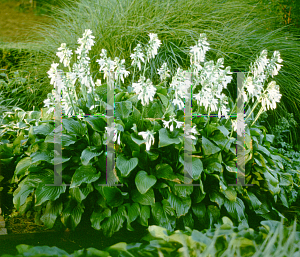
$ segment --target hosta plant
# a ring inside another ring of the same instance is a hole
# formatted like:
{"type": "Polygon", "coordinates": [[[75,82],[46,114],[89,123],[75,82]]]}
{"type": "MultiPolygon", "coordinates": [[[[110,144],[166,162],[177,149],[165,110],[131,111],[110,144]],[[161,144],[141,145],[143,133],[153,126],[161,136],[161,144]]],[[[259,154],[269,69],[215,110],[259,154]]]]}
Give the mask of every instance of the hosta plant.
{"type": "Polygon", "coordinates": [[[192,228],[212,228],[225,215],[230,216],[236,225],[246,226],[260,219],[278,219],[283,216],[282,207],[288,208],[296,199],[297,181],[282,165],[283,159],[290,160],[276,152],[272,145],[274,136],[266,133],[265,127],[254,124],[264,111],[275,108],[280,99],[279,87],[273,80],[264,87],[269,77],[277,75],[282,63],[279,53],[275,51],[271,59],[267,59],[267,51],[263,51],[255,63],[250,66],[250,73],[244,81],[244,88],[239,95],[246,101],[245,158],[245,182],[254,186],[237,187],[228,185],[236,182],[236,133],[241,134],[239,123],[228,116],[236,111],[236,103],[223,92],[231,80],[230,66],[224,69],[223,58],[216,61],[205,61],[205,53],[210,49],[205,35],[201,34],[197,45],[191,47],[191,66],[187,73],[193,74],[191,82],[187,79],[186,73],[179,67],[172,79],[165,63],[158,71],[161,82],[153,86],[152,78],[148,78],[147,65],[156,55],[161,42],[155,34],[149,34],[150,40],[143,50],[139,44],[131,56],[134,75],[131,81],[126,81],[127,71],[123,61],[115,58],[113,62],[103,49],[98,60],[105,84],[98,80],[94,82],[90,74],[88,52],[94,44],[91,30],[86,30],[76,51],[78,60],[71,68],[70,61],[71,51],[63,43],[59,49],[58,55],[68,72],[58,69],[59,64],[53,63],[48,73],[55,88],[45,101],[50,117],[47,122],[39,122],[29,130],[28,135],[31,145],[17,165],[13,179],[18,186],[14,193],[14,206],[23,213],[33,208],[40,214],[40,220],[50,228],[60,221],[67,227],[74,229],[80,222],[84,211],[90,213],[91,226],[110,237],[125,224],[128,230],[134,230],[133,225],[137,222],[144,226],[159,225],[171,231],[184,226],[192,228]],[[61,144],[63,152],[61,186],[51,186],[54,182],[54,154],[53,145],[55,141],[54,121],[49,121],[53,116],[58,88],[63,111],[61,144]],[[109,140],[115,141],[116,166],[113,172],[119,186],[108,186],[106,179],[106,146],[109,140]],[[200,114],[216,114],[216,117],[193,116],[191,127],[185,128],[184,103],[190,86],[192,93],[192,112],[200,114]],[[115,90],[115,121],[112,127],[107,126],[105,111],[108,106],[105,90],[115,90]],[[192,173],[189,179],[184,172],[184,145],[186,138],[192,139],[192,173]],[[188,186],[183,183],[193,183],[199,186],[188,186]],[[258,112],[254,115],[257,106],[261,106],[258,112]]]}

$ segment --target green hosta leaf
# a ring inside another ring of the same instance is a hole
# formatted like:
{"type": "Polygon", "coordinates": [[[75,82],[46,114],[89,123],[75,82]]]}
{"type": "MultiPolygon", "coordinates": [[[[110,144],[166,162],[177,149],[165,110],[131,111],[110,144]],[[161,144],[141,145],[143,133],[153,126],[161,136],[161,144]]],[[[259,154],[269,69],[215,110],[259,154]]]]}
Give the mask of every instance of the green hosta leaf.
{"type": "Polygon", "coordinates": [[[147,116],[153,118],[161,118],[164,114],[162,108],[162,104],[160,102],[154,101],[151,106],[149,111],[148,112],[147,116]]]}
{"type": "Polygon", "coordinates": [[[111,210],[108,208],[102,209],[104,208],[98,208],[97,212],[95,209],[93,212],[90,219],[91,221],[91,225],[94,229],[99,230],[101,229],[101,227],[100,223],[106,218],[111,216],[111,210]]]}
{"type": "Polygon", "coordinates": [[[224,196],[229,200],[232,201],[236,201],[237,195],[237,193],[233,188],[229,187],[224,191],[223,192],[224,196]]]}
{"type": "Polygon", "coordinates": [[[70,133],[74,134],[78,136],[82,136],[86,134],[87,133],[87,129],[81,124],[82,123],[71,118],[67,118],[69,119],[62,119],[63,125],[66,130],[70,133]]]}
{"type": "Polygon", "coordinates": [[[22,256],[45,256],[60,256],[64,257],[70,255],[65,251],[56,247],[42,246],[35,246],[35,247],[22,244],[15,247],[17,248],[19,254],[22,254],[22,256]]]}
{"type": "Polygon", "coordinates": [[[150,217],[150,207],[146,205],[141,205],[140,208],[141,212],[140,213],[140,224],[144,226],[148,226],[148,220],[150,217]]]}
{"type": "Polygon", "coordinates": [[[151,235],[152,236],[156,238],[160,238],[166,241],[168,241],[169,236],[168,233],[167,229],[159,226],[153,225],[151,226],[149,226],[148,230],[151,235]]]}
{"type": "Polygon", "coordinates": [[[213,224],[217,222],[220,217],[220,210],[217,206],[213,205],[208,205],[207,209],[207,213],[209,220],[210,226],[211,228],[213,224]]]}
{"type": "Polygon", "coordinates": [[[99,133],[95,131],[94,132],[91,138],[90,139],[93,144],[93,145],[98,147],[102,145],[101,137],[99,133]]]}
{"type": "Polygon", "coordinates": [[[174,185],[171,186],[172,190],[172,191],[176,196],[180,197],[185,198],[191,195],[193,191],[194,186],[176,186],[176,184],[175,183],[171,183],[174,185]]]}
{"type": "Polygon", "coordinates": [[[45,183],[40,183],[37,188],[35,192],[36,202],[35,206],[41,205],[44,202],[49,200],[54,201],[59,198],[60,195],[66,191],[66,187],[65,185],[59,186],[52,186],[51,184],[53,183],[53,179],[48,178],[48,179],[45,180],[45,183]],[[49,186],[45,185],[48,184],[49,184],[49,186]]]}
{"type": "Polygon", "coordinates": [[[280,182],[279,183],[280,186],[288,186],[293,185],[293,178],[291,174],[287,173],[279,173],[280,182]]]}
{"type": "Polygon", "coordinates": [[[35,187],[30,183],[28,183],[28,177],[27,177],[23,180],[22,180],[17,189],[14,191],[13,196],[13,202],[18,211],[20,207],[21,206],[25,203],[25,202],[30,193],[31,193],[34,191],[35,187]]]}
{"type": "Polygon", "coordinates": [[[142,194],[144,194],[155,184],[157,180],[155,176],[151,175],[148,175],[147,172],[143,171],[139,171],[136,176],[135,179],[135,183],[139,192],[142,194]]]}
{"type": "Polygon", "coordinates": [[[222,133],[218,133],[213,136],[209,138],[211,139],[211,140],[216,143],[219,147],[223,148],[224,147],[229,151],[231,145],[233,140],[235,139],[232,139],[228,141],[227,137],[225,137],[222,133]]]}
{"type": "Polygon", "coordinates": [[[178,197],[172,193],[168,192],[168,199],[167,199],[173,209],[175,209],[176,213],[177,213],[177,217],[179,217],[184,215],[187,213],[191,206],[191,199],[189,198],[182,198],[178,197]]]}
{"type": "Polygon", "coordinates": [[[238,198],[237,196],[236,201],[232,201],[225,199],[224,204],[225,207],[229,214],[235,219],[239,221],[246,220],[244,210],[245,210],[245,206],[243,202],[240,198],[238,198]]]}
{"type": "Polygon", "coordinates": [[[84,206],[83,204],[73,200],[69,200],[65,208],[62,213],[61,220],[64,225],[69,228],[74,229],[80,222],[82,215],[84,211],[84,206]]]}
{"type": "Polygon", "coordinates": [[[42,124],[36,127],[34,127],[34,133],[37,134],[41,134],[46,136],[50,134],[54,129],[54,126],[48,123],[43,123],[45,124],[42,124]]]}
{"type": "Polygon", "coordinates": [[[155,202],[154,192],[152,188],[151,188],[144,194],[140,194],[138,190],[134,189],[132,195],[132,199],[133,201],[141,204],[142,205],[153,205],[155,202]]]}
{"type": "Polygon", "coordinates": [[[113,234],[121,229],[125,220],[126,214],[125,206],[121,206],[119,207],[117,212],[113,214],[105,220],[103,222],[102,226],[103,232],[106,237],[111,237],[113,234]]]}
{"type": "Polygon", "coordinates": [[[81,157],[80,158],[83,165],[88,165],[91,159],[92,159],[97,156],[100,156],[103,152],[102,150],[100,153],[95,151],[95,148],[89,147],[88,147],[81,153],[81,157]]]}
{"type": "MultiPolygon", "coordinates": [[[[197,158],[192,157],[192,168],[193,180],[198,180],[200,177],[203,170],[203,164],[201,160],[197,158]]],[[[184,165],[184,160],[180,155],[179,157],[179,161],[184,165]]]]}
{"type": "Polygon", "coordinates": [[[154,220],[156,224],[157,224],[161,227],[168,229],[169,231],[173,231],[175,226],[176,226],[175,221],[175,217],[173,217],[167,214],[160,202],[156,202],[155,205],[151,206],[151,212],[154,220]]]}
{"type": "Polygon", "coordinates": [[[80,187],[70,188],[70,190],[69,191],[71,196],[78,202],[82,202],[89,194],[90,193],[94,190],[94,187],[90,184],[86,184],[86,187],[82,187],[82,184],[80,187]]]}
{"type": "Polygon", "coordinates": [[[211,155],[216,153],[220,151],[221,151],[221,149],[215,145],[209,140],[207,139],[203,136],[202,137],[202,146],[204,154],[205,155],[211,155]]]}
{"type": "Polygon", "coordinates": [[[130,173],[138,164],[138,158],[132,158],[128,160],[122,155],[120,155],[117,157],[116,164],[117,168],[119,169],[123,177],[127,177],[130,173]]]}
{"type": "Polygon", "coordinates": [[[76,170],[72,178],[70,188],[73,188],[82,184],[83,183],[91,183],[96,181],[100,177],[101,173],[97,173],[96,169],[93,166],[89,165],[87,166],[81,166],[77,169],[76,170]]]}
{"type": "Polygon", "coordinates": [[[59,156],[55,156],[53,159],[52,158],[50,162],[52,165],[56,165],[64,163],[70,160],[71,158],[72,157],[67,158],[62,156],[57,157],[59,156]]]}
{"type": "MultiPolygon", "coordinates": [[[[131,206],[130,203],[128,203],[123,205],[126,206],[127,210],[127,230],[133,231],[135,230],[131,227],[130,223],[136,220],[141,212],[141,211],[140,207],[138,203],[133,203],[131,206]]],[[[148,205],[147,207],[149,208],[148,205]]]]}
{"type": "Polygon", "coordinates": [[[258,151],[262,152],[263,153],[268,156],[270,156],[270,154],[269,150],[266,150],[268,149],[260,145],[258,145],[258,151]]]}
{"type": "Polygon", "coordinates": [[[54,225],[57,218],[61,213],[63,208],[63,203],[58,201],[48,201],[47,206],[46,204],[46,209],[44,213],[41,218],[41,220],[48,228],[52,228],[54,225]]]}
{"type": "Polygon", "coordinates": [[[262,204],[260,200],[257,198],[255,194],[249,191],[246,191],[251,203],[254,210],[258,209],[262,204]]]}
{"type": "Polygon", "coordinates": [[[103,133],[105,130],[106,125],[107,127],[106,119],[102,117],[90,116],[89,117],[85,117],[84,120],[92,127],[94,131],[101,132],[103,133]]]}
{"type": "Polygon", "coordinates": [[[162,147],[167,146],[173,144],[179,144],[181,142],[179,138],[178,137],[174,138],[171,138],[169,137],[167,129],[163,128],[162,127],[159,131],[159,142],[158,146],[159,148],[162,147]]]}
{"type": "Polygon", "coordinates": [[[15,176],[20,176],[25,174],[28,169],[31,165],[31,159],[30,157],[26,157],[22,159],[18,162],[18,163],[15,170],[14,175],[15,176]]]}
{"type": "Polygon", "coordinates": [[[61,139],[59,142],[59,137],[55,137],[53,133],[48,135],[47,135],[44,141],[46,143],[53,143],[62,144],[62,147],[69,146],[72,144],[76,143],[77,139],[76,140],[76,136],[72,135],[62,134],[60,138],[61,139]]]}
{"type": "Polygon", "coordinates": [[[167,97],[166,97],[162,94],[161,93],[157,93],[157,94],[160,98],[162,102],[164,107],[167,108],[168,106],[169,101],[167,97]]]}
{"type": "MultiPolygon", "coordinates": [[[[194,226],[194,219],[193,219],[191,210],[189,210],[189,212],[184,216],[183,217],[183,223],[185,227],[193,228],[194,226]]],[[[187,234],[186,236],[188,237],[187,234]]]]}
{"type": "Polygon", "coordinates": [[[124,101],[122,102],[116,102],[115,105],[115,116],[118,118],[123,119],[127,119],[131,113],[132,111],[132,102],[128,101],[124,101]]]}
{"type": "Polygon", "coordinates": [[[275,137],[275,135],[270,134],[266,134],[266,138],[265,139],[266,141],[271,143],[272,145],[275,137]]]}
{"type": "Polygon", "coordinates": [[[207,170],[209,173],[213,173],[215,172],[220,173],[224,170],[223,169],[222,165],[218,162],[212,162],[207,166],[207,170]]]}
{"type": "Polygon", "coordinates": [[[31,160],[31,164],[34,164],[41,161],[45,161],[49,163],[51,163],[51,161],[52,157],[51,157],[45,152],[36,152],[32,154],[31,154],[30,158],[31,160]]]}
{"type": "Polygon", "coordinates": [[[224,136],[227,137],[229,134],[230,133],[225,126],[218,126],[217,128],[221,131],[224,136]]]}
{"type": "Polygon", "coordinates": [[[139,139],[134,137],[132,133],[131,136],[131,137],[134,142],[139,145],[140,145],[146,142],[146,140],[139,139]]]}
{"type": "Polygon", "coordinates": [[[203,184],[201,178],[199,181],[200,186],[198,188],[198,186],[194,188],[194,194],[192,195],[193,197],[193,202],[198,203],[199,203],[205,198],[206,194],[206,192],[204,192],[203,184]]]}
{"type": "Polygon", "coordinates": [[[280,188],[281,192],[279,195],[280,198],[284,206],[288,208],[290,207],[288,202],[286,193],[284,189],[282,188],[280,188]]]}
{"type": "Polygon", "coordinates": [[[150,160],[151,161],[155,161],[159,156],[159,154],[158,153],[154,153],[150,151],[146,151],[150,160]]]}
{"type": "Polygon", "coordinates": [[[156,171],[155,176],[158,178],[163,178],[163,179],[178,183],[184,182],[184,176],[183,176],[179,174],[174,174],[173,171],[172,167],[168,164],[160,164],[156,165],[156,171]]]}
{"type": "Polygon", "coordinates": [[[221,208],[224,202],[224,196],[222,196],[219,192],[214,190],[215,191],[213,191],[210,193],[209,194],[210,200],[213,202],[217,203],[219,208],[221,208]]]}
{"type": "Polygon", "coordinates": [[[112,207],[117,207],[123,204],[123,197],[122,192],[119,188],[115,187],[103,187],[103,196],[106,200],[107,204],[111,206],[112,207]]]}
{"type": "Polygon", "coordinates": [[[204,203],[196,203],[198,204],[193,204],[192,209],[193,212],[198,219],[200,221],[198,222],[205,223],[206,219],[205,216],[206,218],[206,207],[204,203]]]}

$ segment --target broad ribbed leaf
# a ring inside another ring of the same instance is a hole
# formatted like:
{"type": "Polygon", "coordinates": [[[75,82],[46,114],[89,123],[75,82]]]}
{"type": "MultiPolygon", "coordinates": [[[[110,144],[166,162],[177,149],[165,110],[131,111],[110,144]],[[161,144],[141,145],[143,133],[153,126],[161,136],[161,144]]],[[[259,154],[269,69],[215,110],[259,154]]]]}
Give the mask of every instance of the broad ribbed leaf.
{"type": "Polygon", "coordinates": [[[54,127],[54,126],[48,123],[44,123],[38,126],[33,128],[34,129],[34,133],[37,134],[41,134],[46,136],[50,134],[53,131],[54,127]]]}
{"type": "Polygon", "coordinates": [[[166,228],[154,225],[150,226],[149,226],[148,230],[151,235],[155,238],[160,238],[167,241],[169,237],[168,232],[166,228]]]}
{"type": "Polygon", "coordinates": [[[117,168],[119,169],[122,175],[122,176],[127,177],[130,173],[138,164],[138,158],[132,158],[128,160],[122,155],[120,155],[117,157],[116,164],[117,168]]]}
{"type": "Polygon", "coordinates": [[[74,134],[81,137],[87,133],[87,129],[81,124],[82,123],[71,118],[68,119],[62,119],[63,125],[66,130],[70,133],[74,134]]]}
{"type": "Polygon", "coordinates": [[[123,119],[127,119],[131,113],[132,111],[132,102],[128,101],[123,101],[121,102],[116,102],[115,105],[115,116],[118,118],[123,119]]]}
{"type": "Polygon", "coordinates": [[[22,180],[18,187],[14,192],[13,195],[14,195],[13,200],[13,202],[18,211],[20,207],[21,206],[25,203],[25,202],[30,193],[32,193],[34,190],[35,189],[32,184],[28,183],[27,184],[28,177],[27,177],[23,180],[22,180]]]}
{"type": "Polygon", "coordinates": [[[224,195],[227,199],[231,201],[235,201],[237,197],[237,193],[233,188],[229,187],[224,191],[222,191],[224,195]]]}
{"type": "Polygon", "coordinates": [[[202,203],[194,204],[193,203],[192,210],[193,212],[197,218],[198,218],[199,222],[204,223],[206,220],[206,208],[205,204],[201,202],[202,203]]]}
{"type": "Polygon", "coordinates": [[[127,230],[131,231],[135,231],[134,230],[131,226],[131,222],[135,221],[138,217],[141,212],[140,207],[138,203],[133,203],[132,205],[129,203],[127,203],[123,205],[126,206],[127,210],[127,230]]]}
{"type": "Polygon", "coordinates": [[[48,228],[52,228],[54,225],[57,218],[61,213],[63,208],[63,206],[62,202],[54,201],[48,201],[47,206],[46,204],[46,209],[44,213],[41,218],[41,220],[48,228]]]}
{"type": "Polygon", "coordinates": [[[221,151],[221,149],[203,136],[202,137],[202,146],[204,154],[205,155],[211,155],[216,153],[220,151],[221,151]]]}
{"type": "Polygon", "coordinates": [[[150,207],[146,205],[141,205],[140,208],[141,212],[140,213],[140,219],[141,225],[146,226],[148,226],[148,220],[150,217],[150,207]]]}
{"type": "Polygon", "coordinates": [[[155,205],[151,206],[151,212],[154,220],[156,224],[160,226],[169,230],[169,231],[173,231],[175,226],[176,226],[175,221],[175,216],[173,216],[173,217],[167,214],[164,209],[160,202],[156,202],[155,205]]]}
{"type": "Polygon", "coordinates": [[[100,223],[106,218],[111,216],[111,210],[108,208],[102,209],[104,208],[98,208],[98,210],[94,210],[92,214],[90,219],[91,221],[91,225],[94,229],[99,230],[101,229],[101,227],[100,223]]]}
{"type": "Polygon", "coordinates": [[[174,174],[173,171],[172,167],[168,164],[159,164],[157,165],[156,166],[156,171],[155,176],[158,178],[163,178],[163,179],[178,183],[184,182],[185,180],[184,176],[183,176],[179,174],[174,174]]]}
{"type": "Polygon", "coordinates": [[[91,159],[92,159],[97,156],[100,156],[103,152],[104,151],[98,152],[97,153],[94,149],[93,151],[94,148],[88,147],[82,151],[81,156],[80,158],[83,165],[88,165],[91,159]]]}
{"type": "Polygon", "coordinates": [[[61,220],[64,225],[69,228],[73,229],[77,228],[76,227],[80,222],[82,215],[84,211],[84,207],[83,204],[79,203],[78,202],[73,200],[69,200],[65,209],[63,210],[61,220]]]}
{"type": "Polygon", "coordinates": [[[53,133],[48,135],[47,135],[44,141],[46,143],[53,143],[62,144],[62,147],[69,146],[72,144],[76,143],[77,139],[76,140],[76,136],[72,135],[62,134],[59,141],[59,137],[55,137],[53,133]]]}
{"type": "Polygon", "coordinates": [[[112,207],[116,207],[120,206],[123,202],[123,198],[122,193],[120,189],[116,187],[104,187],[103,190],[103,195],[106,200],[107,204],[111,206],[112,207]]]}
{"type": "Polygon", "coordinates": [[[43,203],[48,200],[54,201],[59,198],[60,195],[66,191],[66,187],[65,185],[59,186],[53,186],[50,184],[53,184],[53,178],[49,178],[44,180],[44,183],[40,183],[37,188],[35,192],[36,202],[35,206],[41,205],[43,203]],[[46,186],[46,184],[48,184],[52,186],[46,186]]]}
{"type": "Polygon", "coordinates": [[[30,157],[26,157],[22,159],[18,162],[18,163],[15,170],[14,175],[17,176],[24,175],[26,171],[27,171],[31,164],[31,159],[30,157]]]}
{"type": "Polygon", "coordinates": [[[137,189],[133,190],[132,196],[132,200],[135,202],[140,203],[142,205],[153,205],[155,202],[154,192],[152,188],[151,188],[144,194],[140,194],[138,190],[137,189]]]}
{"type": "Polygon", "coordinates": [[[137,188],[141,194],[145,194],[156,182],[157,181],[156,177],[152,175],[148,175],[148,173],[144,171],[139,171],[136,176],[135,179],[135,183],[137,187],[137,188]]]}
{"type": "Polygon", "coordinates": [[[102,134],[105,130],[105,126],[106,128],[107,124],[105,120],[106,119],[102,117],[88,116],[90,117],[85,117],[84,119],[93,129],[94,130],[98,132],[102,132],[102,134]]]}
{"type": "Polygon", "coordinates": [[[162,147],[167,146],[173,144],[179,144],[181,142],[179,138],[178,137],[174,138],[170,138],[168,134],[168,130],[167,132],[166,128],[161,128],[159,131],[159,142],[158,146],[159,148],[162,147]]]}
{"type": "Polygon", "coordinates": [[[84,187],[81,185],[80,187],[70,188],[70,190],[69,191],[71,196],[78,202],[82,202],[89,194],[90,193],[94,190],[93,186],[90,184],[86,184],[86,187],[84,187]]]}
{"type": "Polygon", "coordinates": [[[220,210],[217,206],[213,205],[209,205],[207,209],[207,214],[209,218],[210,223],[210,227],[212,227],[218,220],[220,216],[220,210]]]}
{"type": "Polygon", "coordinates": [[[90,165],[86,166],[81,166],[77,169],[76,170],[72,178],[70,189],[71,188],[81,185],[83,183],[90,183],[94,182],[100,177],[101,173],[97,173],[96,169],[92,166],[90,165]]]}
{"type": "Polygon", "coordinates": [[[189,198],[184,198],[178,197],[172,193],[168,192],[168,199],[167,199],[171,206],[176,212],[178,217],[185,215],[187,213],[191,206],[191,199],[189,198]]]}
{"type": "Polygon", "coordinates": [[[40,161],[45,161],[49,163],[51,163],[51,161],[52,157],[51,157],[45,152],[36,152],[30,155],[31,163],[32,164],[36,163],[40,161]]]}
{"type": "MultiPolygon", "coordinates": [[[[200,177],[203,170],[203,164],[201,160],[197,158],[192,157],[192,170],[193,180],[198,180],[200,177]]],[[[180,155],[179,157],[179,161],[184,165],[184,160],[180,155]]]]}
{"type": "Polygon", "coordinates": [[[173,183],[173,185],[171,185],[172,191],[176,196],[180,197],[185,198],[191,195],[193,192],[194,187],[192,186],[175,186],[177,185],[173,183]]]}
{"type": "Polygon", "coordinates": [[[257,197],[256,195],[249,191],[246,191],[248,195],[253,208],[254,210],[255,208],[255,210],[259,208],[262,203],[261,202],[257,197]]]}
{"type": "Polygon", "coordinates": [[[220,192],[213,190],[215,191],[213,191],[210,193],[209,194],[210,200],[213,202],[217,203],[219,208],[221,208],[224,202],[224,196],[221,195],[220,192]]]}
{"type": "Polygon", "coordinates": [[[287,173],[279,173],[280,182],[279,183],[280,186],[288,186],[293,185],[293,178],[291,174],[287,173]]]}
{"type": "Polygon", "coordinates": [[[107,237],[111,237],[113,234],[121,229],[125,220],[126,214],[127,216],[126,211],[124,206],[120,206],[119,208],[118,206],[118,211],[105,220],[101,226],[103,230],[104,235],[107,237]]]}

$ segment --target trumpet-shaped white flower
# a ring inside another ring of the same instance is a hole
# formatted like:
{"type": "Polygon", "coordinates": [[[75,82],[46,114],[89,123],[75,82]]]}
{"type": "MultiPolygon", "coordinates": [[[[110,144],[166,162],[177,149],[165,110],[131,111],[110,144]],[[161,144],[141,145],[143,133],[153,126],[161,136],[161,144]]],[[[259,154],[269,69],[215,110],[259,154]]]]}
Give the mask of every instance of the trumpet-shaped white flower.
{"type": "Polygon", "coordinates": [[[195,140],[196,138],[194,135],[200,135],[199,134],[199,133],[196,129],[196,125],[193,127],[192,128],[188,125],[186,130],[184,127],[185,133],[185,137],[190,138],[195,140]],[[195,134],[193,135],[191,134],[195,134]]]}
{"type": "Polygon", "coordinates": [[[60,59],[60,63],[63,63],[65,68],[66,67],[70,64],[71,55],[73,54],[71,50],[70,50],[66,47],[66,43],[62,43],[61,45],[62,46],[57,49],[62,52],[57,52],[57,54],[56,54],[60,59]]]}
{"type": "Polygon", "coordinates": [[[158,73],[159,76],[160,74],[160,78],[162,82],[164,80],[168,77],[170,77],[170,73],[169,75],[170,70],[168,68],[166,63],[163,63],[162,67],[159,69],[157,69],[158,73]]]}
{"type": "Polygon", "coordinates": [[[143,55],[142,49],[140,44],[136,44],[138,45],[134,48],[134,53],[130,55],[131,59],[133,60],[131,64],[132,65],[137,65],[140,71],[141,69],[141,61],[144,62],[145,62],[144,57],[144,53],[143,55]]]}
{"type": "Polygon", "coordinates": [[[169,121],[163,120],[162,121],[164,125],[165,128],[170,128],[171,133],[172,132],[174,128],[173,124],[175,121],[176,125],[176,128],[181,128],[184,124],[184,122],[177,121],[175,118],[175,115],[173,115],[171,116],[169,121]],[[171,122],[171,126],[169,125],[171,122]]]}
{"type": "Polygon", "coordinates": [[[139,83],[134,83],[132,84],[134,92],[138,95],[138,99],[141,100],[143,106],[149,104],[149,101],[153,101],[153,98],[156,92],[156,88],[152,85],[152,82],[148,78],[146,82],[145,79],[145,77],[141,76],[141,77],[138,82],[139,83]]]}
{"type": "Polygon", "coordinates": [[[146,150],[149,151],[152,144],[153,146],[154,142],[154,138],[155,132],[147,130],[146,132],[140,132],[137,134],[142,136],[145,141],[146,139],[146,150]]]}
{"type": "Polygon", "coordinates": [[[161,44],[161,41],[158,39],[157,34],[151,33],[149,35],[150,39],[148,45],[147,44],[146,57],[148,62],[151,58],[153,58],[157,55],[157,51],[161,44]]]}
{"type": "Polygon", "coordinates": [[[194,64],[198,64],[198,65],[202,62],[204,62],[205,58],[206,52],[210,49],[209,44],[207,41],[206,34],[200,34],[200,36],[197,45],[190,47],[191,48],[190,53],[191,57],[190,61],[192,65],[194,64]]]}

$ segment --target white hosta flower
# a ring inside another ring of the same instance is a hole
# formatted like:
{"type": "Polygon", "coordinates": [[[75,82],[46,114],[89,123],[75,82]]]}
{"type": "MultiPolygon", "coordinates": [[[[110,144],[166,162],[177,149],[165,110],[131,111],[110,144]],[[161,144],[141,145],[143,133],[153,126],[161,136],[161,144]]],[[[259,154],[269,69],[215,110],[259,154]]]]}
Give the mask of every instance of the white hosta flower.
{"type": "Polygon", "coordinates": [[[143,106],[149,104],[149,101],[153,101],[153,98],[156,92],[156,88],[152,85],[152,83],[149,78],[145,83],[145,77],[141,76],[141,77],[138,82],[139,83],[134,83],[132,84],[133,90],[138,96],[138,99],[141,100],[143,106]]]}
{"type": "Polygon", "coordinates": [[[155,132],[154,133],[148,130],[145,132],[140,132],[137,134],[142,136],[145,141],[146,139],[146,150],[149,151],[152,144],[153,146],[154,142],[154,138],[155,132]]]}
{"type": "Polygon", "coordinates": [[[276,102],[278,102],[279,104],[282,95],[281,95],[279,91],[279,86],[275,84],[277,83],[275,81],[271,81],[268,85],[267,93],[265,97],[262,97],[262,102],[261,102],[264,109],[264,110],[275,109],[276,107],[276,102]]]}
{"type": "Polygon", "coordinates": [[[191,128],[188,124],[187,127],[188,129],[187,130],[185,129],[184,128],[185,132],[185,137],[190,138],[195,140],[196,138],[194,135],[200,135],[199,134],[199,133],[196,129],[196,125],[193,127],[191,128]],[[191,134],[195,134],[193,135],[191,134]]]}
{"type": "Polygon", "coordinates": [[[200,34],[200,36],[197,45],[190,47],[191,48],[190,53],[191,56],[190,61],[192,65],[195,64],[199,64],[202,62],[204,62],[206,53],[210,48],[209,45],[210,44],[206,41],[207,39],[205,34],[200,34]]]}
{"type": "Polygon", "coordinates": [[[184,102],[181,100],[177,98],[174,98],[176,99],[172,99],[174,100],[172,101],[175,106],[178,105],[179,110],[182,110],[184,107],[184,102]]]}
{"type": "Polygon", "coordinates": [[[168,77],[170,77],[170,73],[169,75],[170,70],[168,68],[166,63],[163,63],[162,67],[159,69],[157,69],[158,73],[159,76],[160,74],[160,78],[162,82],[164,80],[168,77]]]}
{"type": "Polygon", "coordinates": [[[157,56],[157,51],[161,44],[161,41],[158,39],[157,34],[151,33],[149,35],[150,39],[148,44],[147,47],[146,53],[147,61],[151,60],[150,59],[155,57],[156,54],[157,56]]]}
{"type": "Polygon", "coordinates": [[[144,53],[143,55],[142,49],[140,44],[137,44],[136,48],[134,48],[134,53],[130,55],[131,59],[133,60],[131,64],[132,65],[137,65],[140,71],[141,69],[141,61],[144,62],[145,62],[144,57],[144,53]]]}
{"type": "Polygon", "coordinates": [[[172,132],[174,128],[173,124],[175,121],[176,125],[176,128],[181,128],[179,127],[183,126],[184,122],[180,122],[175,119],[175,115],[173,115],[171,116],[169,121],[163,120],[162,121],[164,125],[165,128],[170,128],[171,133],[172,132]],[[171,123],[171,126],[168,125],[171,123]]]}
{"type": "Polygon", "coordinates": [[[256,62],[255,61],[255,66],[256,66],[253,71],[254,77],[255,78],[262,73],[264,73],[264,70],[266,66],[269,62],[269,60],[267,58],[267,50],[263,50],[260,55],[260,56],[256,62]]]}
{"type": "Polygon", "coordinates": [[[125,69],[125,64],[124,66],[125,60],[123,59],[122,58],[121,62],[117,56],[114,61],[116,68],[116,78],[118,81],[119,77],[124,84],[124,76],[125,78],[131,73],[125,69]]]}
{"type": "Polygon", "coordinates": [[[51,65],[51,67],[49,71],[47,72],[49,76],[47,76],[51,79],[50,84],[53,85],[54,85],[54,84],[58,70],[57,72],[57,68],[59,64],[58,63],[54,63],[54,61],[51,65]]]}

